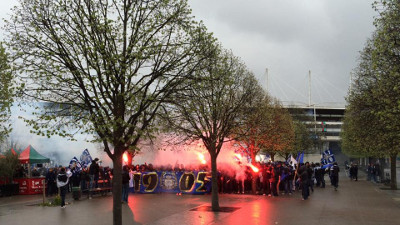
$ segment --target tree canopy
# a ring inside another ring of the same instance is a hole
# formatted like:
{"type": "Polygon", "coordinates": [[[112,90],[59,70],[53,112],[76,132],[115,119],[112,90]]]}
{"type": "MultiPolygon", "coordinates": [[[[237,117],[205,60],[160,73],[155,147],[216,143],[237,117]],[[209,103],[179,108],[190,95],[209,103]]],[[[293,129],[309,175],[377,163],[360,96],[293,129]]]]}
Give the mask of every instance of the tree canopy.
{"type": "Polygon", "coordinates": [[[2,43],[0,43],[0,143],[6,139],[8,135],[11,131],[11,125],[9,122],[10,114],[11,116],[10,108],[13,102],[14,95],[12,82],[13,80],[13,75],[11,69],[9,56],[4,47],[2,43]]]}
{"type": "Polygon", "coordinates": [[[94,140],[102,143],[105,151],[114,162],[114,215],[113,220],[114,224],[121,224],[121,178],[122,156],[127,149],[137,150],[136,145],[144,135],[150,135],[157,128],[153,123],[160,105],[186,79],[190,79],[203,59],[198,53],[203,51],[213,39],[202,24],[194,21],[186,0],[148,1],[144,0],[74,1],[43,0],[20,0],[20,5],[15,8],[11,19],[6,26],[8,33],[8,43],[12,50],[21,83],[20,89],[24,94],[24,98],[47,103],[44,107],[37,109],[37,118],[26,120],[37,134],[46,136],[59,135],[73,139],[75,134],[82,133],[93,134],[94,140]]]}
{"type": "Polygon", "coordinates": [[[253,74],[249,71],[241,60],[229,51],[223,50],[221,46],[217,46],[214,52],[202,65],[203,69],[196,72],[197,80],[190,80],[182,86],[182,90],[173,94],[168,104],[166,103],[164,112],[168,127],[178,134],[183,136],[190,140],[202,140],[209,153],[211,158],[212,180],[212,208],[215,212],[219,210],[217,178],[217,165],[216,161],[224,142],[232,138],[234,129],[238,124],[247,102],[249,102],[254,95],[254,91],[258,84],[253,74]]]}
{"type": "Polygon", "coordinates": [[[400,63],[400,45],[399,41],[400,37],[400,2],[393,0],[382,0],[373,4],[374,8],[379,14],[375,21],[376,30],[370,40],[368,40],[364,49],[360,54],[358,67],[354,70],[355,78],[347,99],[348,103],[345,116],[342,135],[344,151],[354,155],[361,155],[377,157],[388,156],[391,160],[391,176],[392,188],[396,188],[396,158],[400,150],[400,63]]]}

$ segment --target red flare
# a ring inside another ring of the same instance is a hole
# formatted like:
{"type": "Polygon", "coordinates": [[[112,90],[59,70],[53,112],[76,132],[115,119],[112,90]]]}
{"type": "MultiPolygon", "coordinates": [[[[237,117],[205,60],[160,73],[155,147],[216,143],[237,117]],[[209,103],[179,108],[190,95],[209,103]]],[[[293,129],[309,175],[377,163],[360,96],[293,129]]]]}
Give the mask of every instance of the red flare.
{"type": "Polygon", "coordinates": [[[253,171],[254,172],[256,173],[259,172],[259,169],[255,166],[251,164],[249,164],[249,165],[253,171]]]}
{"type": "Polygon", "coordinates": [[[242,156],[240,154],[236,153],[234,155],[236,160],[239,161],[243,160],[242,159],[242,156]]]}
{"type": "Polygon", "coordinates": [[[128,161],[128,156],[126,151],[123,155],[123,163],[124,161],[127,165],[128,161]]]}
{"type": "Polygon", "coordinates": [[[203,154],[199,152],[196,152],[198,156],[198,158],[202,164],[206,164],[206,162],[205,158],[203,154]]]}

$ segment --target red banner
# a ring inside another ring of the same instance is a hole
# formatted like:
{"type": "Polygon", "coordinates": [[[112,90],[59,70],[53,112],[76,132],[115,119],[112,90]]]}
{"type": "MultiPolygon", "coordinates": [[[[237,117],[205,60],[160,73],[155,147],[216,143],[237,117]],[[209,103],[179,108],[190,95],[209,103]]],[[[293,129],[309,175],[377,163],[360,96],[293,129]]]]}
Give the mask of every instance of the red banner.
{"type": "Polygon", "coordinates": [[[39,194],[43,193],[43,183],[45,179],[44,177],[42,178],[24,178],[14,179],[14,181],[19,183],[19,194],[24,195],[39,194]]]}

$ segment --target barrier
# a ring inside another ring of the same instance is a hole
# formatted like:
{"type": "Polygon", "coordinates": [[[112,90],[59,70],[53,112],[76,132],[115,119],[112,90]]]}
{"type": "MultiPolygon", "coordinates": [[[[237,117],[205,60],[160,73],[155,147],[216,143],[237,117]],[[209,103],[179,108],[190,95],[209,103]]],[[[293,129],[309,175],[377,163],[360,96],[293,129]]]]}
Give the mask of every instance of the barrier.
{"type": "Polygon", "coordinates": [[[201,194],[210,193],[211,187],[210,173],[203,171],[178,172],[170,171],[160,171],[158,172],[134,172],[130,173],[131,179],[130,184],[131,192],[136,193],[140,193],[144,194],[149,193],[174,193],[197,194],[201,194]]]}
{"type": "Polygon", "coordinates": [[[19,184],[19,194],[22,195],[26,195],[39,194],[43,193],[43,184],[45,179],[44,177],[41,177],[37,178],[17,178],[13,180],[19,184]]]}

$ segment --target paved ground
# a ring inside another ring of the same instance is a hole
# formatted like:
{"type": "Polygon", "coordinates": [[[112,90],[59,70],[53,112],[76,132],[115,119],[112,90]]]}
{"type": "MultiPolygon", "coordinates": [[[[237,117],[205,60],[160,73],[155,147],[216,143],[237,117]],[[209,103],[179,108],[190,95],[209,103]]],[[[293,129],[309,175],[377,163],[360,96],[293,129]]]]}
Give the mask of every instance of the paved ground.
{"type": "MultiPolygon", "coordinates": [[[[373,184],[364,180],[356,182],[350,181],[345,177],[341,177],[339,190],[335,192],[329,184],[325,189],[317,188],[308,200],[302,201],[299,193],[289,196],[281,196],[273,198],[264,196],[240,195],[220,195],[220,206],[238,207],[239,209],[231,213],[221,213],[189,211],[197,206],[210,205],[210,196],[198,196],[188,195],[178,196],[170,194],[129,195],[129,204],[123,205],[123,224],[149,224],[153,225],[201,224],[238,224],[242,225],[265,224],[328,225],[332,224],[351,225],[400,225],[400,191],[381,190],[381,185],[373,184]]],[[[95,197],[91,200],[85,199],[78,201],[69,199],[70,205],[65,209],[54,207],[28,206],[40,202],[41,196],[13,196],[15,197],[0,198],[0,225],[39,224],[64,224],[107,225],[112,224],[112,196],[95,197]]]]}

